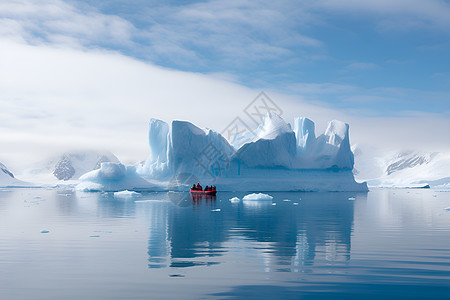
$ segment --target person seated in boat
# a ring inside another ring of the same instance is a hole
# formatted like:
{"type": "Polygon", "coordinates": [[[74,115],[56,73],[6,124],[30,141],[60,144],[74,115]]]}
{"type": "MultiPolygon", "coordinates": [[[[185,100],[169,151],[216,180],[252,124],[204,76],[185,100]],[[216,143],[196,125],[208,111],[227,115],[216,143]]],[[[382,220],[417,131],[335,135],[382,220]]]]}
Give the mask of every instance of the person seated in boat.
{"type": "Polygon", "coordinates": [[[197,189],[195,184],[194,183],[192,188],[190,189],[195,190],[197,189]]]}
{"type": "Polygon", "coordinates": [[[199,191],[202,191],[202,187],[198,182],[197,187],[198,192],[199,191]]]}
{"type": "Polygon", "coordinates": [[[216,191],[216,186],[212,186],[211,190],[214,191],[216,191]]]}

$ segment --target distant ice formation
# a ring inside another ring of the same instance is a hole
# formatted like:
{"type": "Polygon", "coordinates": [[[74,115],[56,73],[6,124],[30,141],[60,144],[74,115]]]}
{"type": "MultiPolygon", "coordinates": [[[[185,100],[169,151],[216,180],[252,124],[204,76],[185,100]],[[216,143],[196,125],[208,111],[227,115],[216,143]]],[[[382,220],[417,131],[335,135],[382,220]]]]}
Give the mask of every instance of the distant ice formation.
{"type": "Polygon", "coordinates": [[[25,170],[20,175],[20,177],[34,182],[52,183],[54,184],[60,181],[78,180],[81,175],[93,170],[99,169],[102,162],[109,162],[120,163],[117,157],[109,151],[83,150],[78,150],[74,151],[68,151],[51,157],[42,161],[36,163],[25,170]]]}
{"type": "Polygon", "coordinates": [[[367,181],[369,185],[373,186],[388,187],[424,187],[428,186],[436,188],[450,189],[450,153],[436,152],[404,151],[386,153],[383,155],[367,153],[363,147],[355,147],[357,158],[357,163],[355,171],[357,177],[361,180],[367,181]]]}
{"type": "Polygon", "coordinates": [[[4,164],[0,163],[0,187],[21,187],[33,185],[30,183],[26,182],[16,179],[14,175],[4,164]]]}

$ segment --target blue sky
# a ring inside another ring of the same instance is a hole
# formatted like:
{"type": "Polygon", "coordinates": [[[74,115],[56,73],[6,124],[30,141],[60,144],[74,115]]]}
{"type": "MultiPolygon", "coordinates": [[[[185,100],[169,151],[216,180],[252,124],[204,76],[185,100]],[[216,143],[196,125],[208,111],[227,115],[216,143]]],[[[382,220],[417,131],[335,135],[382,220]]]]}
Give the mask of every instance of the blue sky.
{"type": "Polygon", "coordinates": [[[274,89],[293,94],[300,93],[311,101],[318,100],[340,108],[358,108],[370,110],[370,113],[393,114],[405,109],[429,112],[441,112],[450,108],[450,1],[384,1],[356,1],[352,0],[334,1],[251,1],[86,1],[71,1],[80,11],[96,11],[103,14],[117,16],[130,23],[129,45],[120,46],[99,40],[90,45],[118,50],[127,55],[173,69],[205,73],[220,73],[244,85],[259,89],[274,89]],[[304,87],[310,84],[316,85],[314,93],[304,87]]]}
{"type": "Polygon", "coordinates": [[[1,0],[0,6],[0,142],[3,146],[0,152],[0,162],[22,161],[22,157],[39,156],[51,149],[61,149],[74,146],[89,148],[104,147],[126,161],[141,161],[148,155],[146,124],[152,116],[169,122],[173,119],[190,120],[199,126],[222,130],[263,90],[283,108],[285,120],[292,122],[294,117],[305,116],[316,121],[317,135],[323,132],[329,119],[340,119],[350,124],[351,142],[400,149],[425,147],[427,151],[450,149],[447,129],[450,123],[450,0],[384,0],[250,1],[246,0],[166,1],[122,0],[1,0]],[[201,112],[197,107],[211,107],[221,113],[212,117],[201,112]]]}

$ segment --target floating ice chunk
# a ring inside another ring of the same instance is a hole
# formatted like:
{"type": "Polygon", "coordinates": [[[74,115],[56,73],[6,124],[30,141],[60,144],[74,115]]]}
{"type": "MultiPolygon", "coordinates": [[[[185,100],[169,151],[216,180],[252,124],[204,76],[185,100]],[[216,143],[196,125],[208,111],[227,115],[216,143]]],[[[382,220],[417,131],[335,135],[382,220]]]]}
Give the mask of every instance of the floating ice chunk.
{"type": "Polygon", "coordinates": [[[228,200],[232,203],[236,203],[240,202],[240,200],[238,197],[234,197],[228,200]]]}
{"type": "Polygon", "coordinates": [[[134,191],[123,190],[125,191],[114,192],[114,197],[117,198],[124,198],[129,199],[139,197],[141,196],[141,194],[134,191]]]}
{"type": "Polygon", "coordinates": [[[49,233],[49,230],[41,230],[40,233],[49,233]]]}
{"type": "Polygon", "coordinates": [[[282,200],[285,202],[290,202],[292,200],[286,199],[282,200]]]}
{"type": "Polygon", "coordinates": [[[221,211],[220,207],[219,209],[214,209],[210,211],[212,212],[220,212],[221,211]]]}
{"type": "Polygon", "coordinates": [[[277,204],[276,203],[272,203],[272,206],[276,206],[277,204]]]}
{"type": "MultiPolygon", "coordinates": [[[[103,189],[103,185],[102,185],[98,183],[91,182],[87,181],[89,182],[82,182],[77,185],[77,189],[80,191],[85,192],[91,192],[100,191],[103,189]]],[[[107,194],[106,192],[105,194],[107,194]]]]}
{"type": "Polygon", "coordinates": [[[299,203],[295,202],[294,201],[293,205],[299,205],[299,203]]]}
{"type": "Polygon", "coordinates": [[[272,200],[273,198],[273,197],[267,194],[261,193],[251,193],[253,194],[249,194],[243,197],[243,200],[246,201],[264,200],[272,200]]]}
{"type": "Polygon", "coordinates": [[[348,200],[352,200],[352,201],[357,199],[354,197],[349,197],[348,200]]]}
{"type": "Polygon", "coordinates": [[[88,237],[95,237],[96,238],[101,236],[99,235],[92,235],[88,237]]]}
{"type": "Polygon", "coordinates": [[[443,208],[445,209],[443,210],[450,211],[450,207],[445,207],[447,208],[443,208]]]}

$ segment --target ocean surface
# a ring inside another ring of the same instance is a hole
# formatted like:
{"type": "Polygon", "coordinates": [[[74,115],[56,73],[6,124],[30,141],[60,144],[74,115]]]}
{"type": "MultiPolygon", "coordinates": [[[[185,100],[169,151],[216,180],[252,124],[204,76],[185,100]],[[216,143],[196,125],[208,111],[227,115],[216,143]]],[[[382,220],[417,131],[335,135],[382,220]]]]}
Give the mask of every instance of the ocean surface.
{"type": "Polygon", "coordinates": [[[0,189],[0,299],[296,299],[450,299],[450,192],[425,189],[373,189],[368,193],[315,193],[273,192],[273,200],[230,202],[231,197],[242,198],[247,192],[218,193],[216,197],[192,197],[187,193],[145,193],[139,198],[114,198],[113,193],[83,193],[60,189],[0,189]]]}

